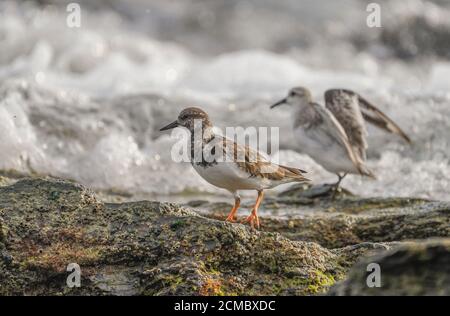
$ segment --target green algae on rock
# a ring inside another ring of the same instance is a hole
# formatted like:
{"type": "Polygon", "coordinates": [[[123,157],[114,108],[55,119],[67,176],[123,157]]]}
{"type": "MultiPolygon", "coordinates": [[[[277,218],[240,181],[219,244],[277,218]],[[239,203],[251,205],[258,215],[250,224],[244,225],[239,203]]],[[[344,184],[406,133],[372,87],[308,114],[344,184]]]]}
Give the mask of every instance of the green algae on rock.
{"type": "Polygon", "coordinates": [[[409,199],[360,199],[350,196],[342,197],[332,204],[328,200],[302,199],[296,200],[294,196],[269,198],[263,206],[265,214],[287,207],[294,213],[299,212],[302,216],[263,216],[264,231],[255,231],[246,226],[215,220],[228,210],[228,205],[223,203],[195,202],[198,213],[189,208],[170,203],[145,201],[120,203],[103,203],[90,190],[73,182],[52,179],[20,178],[0,186],[0,294],[7,295],[310,295],[323,294],[332,287],[330,294],[381,294],[375,290],[360,289],[353,282],[360,282],[365,274],[367,261],[354,265],[363,258],[373,254],[386,268],[386,290],[396,294],[409,294],[412,290],[400,290],[395,287],[397,266],[400,262],[408,268],[404,274],[398,273],[400,285],[416,289],[414,293],[448,293],[437,290],[448,280],[448,240],[422,244],[405,240],[450,236],[448,203],[409,199]],[[71,262],[81,266],[81,288],[68,288],[65,281],[70,273],[65,270],[71,262]],[[420,282],[430,279],[437,284],[434,290],[420,282]],[[415,266],[421,273],[415,278],[409,276],[415,266]],[[348,279],[334,288],[335,283],[344,280],[350,268],[348,279]],[[432,271],[426,272],[428,263],[432,271]]]}
{"type": "Polygon", "coordinates": [[[2,234],[0,268],[0,294],[12,295],[17,294],[33,295],[46,294],[66,295],[70,294],[159,295],[248,295],[291,294],[300,295],[322,293],[343,276],[343,271],[337,263],[338,256],[315,243],[292,241],[276,233],[254,231],[243,225],[227,223],[205,218],[188,209],[169,203],[143,201],[118,204],[106,204],[96,199],[92,192],[80,185],[66,181],[46,179],[23,179],[9,186],[0,187],[0,221],[2,225],[2,234]],[[82,272],[81,288],[70,288],[66,287],[67,265],[73,262],[79,264],[82,272]]]}

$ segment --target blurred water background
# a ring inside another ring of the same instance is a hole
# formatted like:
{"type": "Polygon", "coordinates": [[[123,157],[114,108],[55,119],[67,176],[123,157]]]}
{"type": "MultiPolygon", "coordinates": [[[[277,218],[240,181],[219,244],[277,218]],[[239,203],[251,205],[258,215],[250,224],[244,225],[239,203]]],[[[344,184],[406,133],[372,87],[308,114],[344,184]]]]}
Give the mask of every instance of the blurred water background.
{"type": "Polygon", "coordinates": [[[171,160],[170,151],[175,139],[157,130],[174,119],[180,110],[187,106],[200,106],[208,112],[216,126],[280,126],[280,151],[274,154],[282,163],[306,169],[315,183],[335,181],[335,176],[327,172],[297,148],[293,139],[288,109],[270,110],[269,105],[284,96],[289,88],[300,85],[310,88],[317,101],[323,102],[322,94],[327,88],[342,87],[357,91],[382,109],[410,134],[415,144],[410,147],[398,138],[369,127],[369,165],[377,175],[377,181],[349,175],[343,186],[362,196],[407,196],[450,200],[450,1],[380,0],[382,28],[369,28],[366,24],[368,1],[350,0],[329,1],[297,0],[171,0],[129,0],[77,1],[81,7],[81,28],[69,28],[66,23],[68,1],[0,1],[0,169],[43,174],[72,179],[100,190],[114,190],[151,195],[165,195],[169,201],[179,194],[198,193],[228,194],[203,181],[187,163],[176,164],[171,160]]]}

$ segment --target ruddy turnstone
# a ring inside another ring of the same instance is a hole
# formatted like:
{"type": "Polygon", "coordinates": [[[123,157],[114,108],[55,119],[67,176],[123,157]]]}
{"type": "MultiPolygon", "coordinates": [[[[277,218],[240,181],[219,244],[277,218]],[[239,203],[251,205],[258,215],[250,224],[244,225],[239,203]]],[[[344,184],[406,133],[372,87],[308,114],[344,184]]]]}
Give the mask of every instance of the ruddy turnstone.
{"type": "Polygon", "coordinates": [[[302,87],[297,87],[290,90],[288,96],[271,106],[271,108],[284,104],[290,105],[292,109],[294,122],[293,126],[295,137],[300,149],[310,156],[327,170],[338,175],[338,180],[332,187],[334,196],[342,180],[348,173],[359,174],[375,178],[371,170],[366,166],[367,132],[364,120],[388,132],[397,134],[410,144],[410,138],[403,132],[401,128],[382,112],[364,98],[352,91],[343,89],[330,89],[325,92],[325,106],[313,102],[310,91],[302,87]]]}
{"type": "Polygon", "coordinates": [[[304,171],[300,169],[278,165],[269,161],[262,153],[247,146],[241,145],[227,138],[214,133],[212,124],[206,112],[198,108],[190,107],[181,111],[175,121],[160,129],[160,132],[178,127],[183,127],[190,131],[191,143],[190,161],[197,173],[208,182],[216,186],[227,190],[234,195],[235,203],[225,221],[235,222],[240,202],[239,190],[256,190],[259,194],[250,215],[242,223],[249,223],[253,227],[260,227],[258,209],[263,198],[264,190],[286,183],[295,182],[304,182],[309,180],[303,176],[304,171]]]}

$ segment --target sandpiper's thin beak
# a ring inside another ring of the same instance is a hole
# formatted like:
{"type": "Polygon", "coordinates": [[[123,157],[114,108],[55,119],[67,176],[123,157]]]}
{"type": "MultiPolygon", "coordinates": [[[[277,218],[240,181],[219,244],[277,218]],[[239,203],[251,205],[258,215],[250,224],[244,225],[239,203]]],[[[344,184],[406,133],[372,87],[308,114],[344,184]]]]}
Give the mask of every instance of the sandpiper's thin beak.
{"type": "Polygon", "coordinates": [[[285,98],[281,100],[272,105],[271,106],[270,108],[272,109],[273,108],[280,105],[285,104],[287,100],[285,99],[287,98],[285,98]]]}
{"type": "Polygon", "coordinates": [[[176,121],[173,122],[164,127],[159,130],[162,131],[163,131],[175,128],[175,127],[179,126],[178,122],[176,121]]]}

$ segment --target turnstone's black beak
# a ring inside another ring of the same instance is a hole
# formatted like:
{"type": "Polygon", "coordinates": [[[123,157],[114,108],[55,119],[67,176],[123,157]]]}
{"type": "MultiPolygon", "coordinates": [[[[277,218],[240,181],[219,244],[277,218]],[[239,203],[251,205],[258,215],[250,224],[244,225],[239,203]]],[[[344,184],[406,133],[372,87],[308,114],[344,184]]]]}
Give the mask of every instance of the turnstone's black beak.
{"type": "Polygon", "coordinates": [[[287,99],[286,101],[286,98],[283,99],[277,102],[270,107],[271,109],[275,107],[286,103],[287,99]]]}
{"type": "Polygon", "coordinates": [[[177,121],[175,121],[171,123],[164,127],[159,130],[162,131],[163,131],[175,128],[176,127],[179,125],[177,121]]]}

